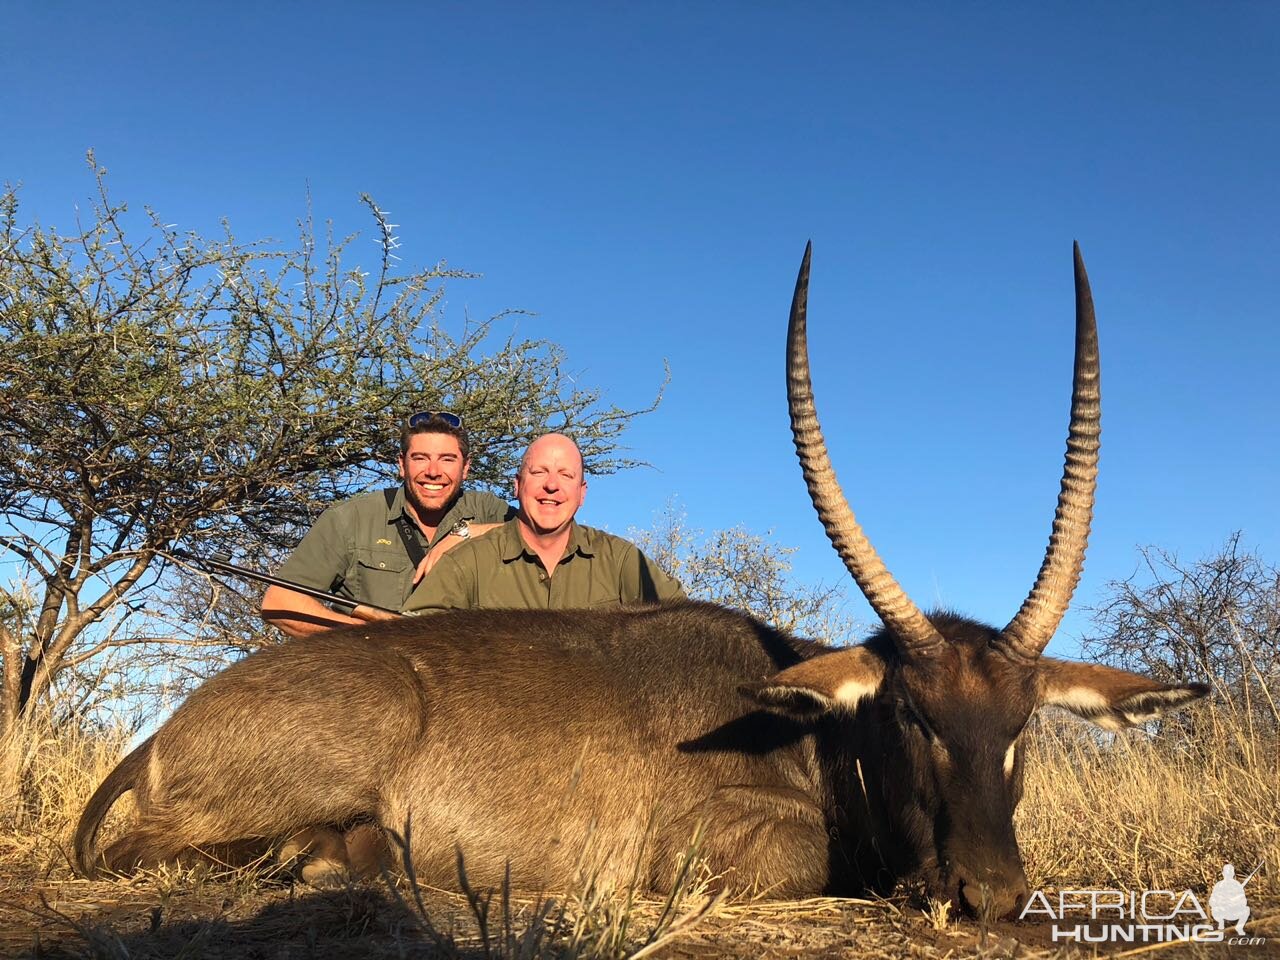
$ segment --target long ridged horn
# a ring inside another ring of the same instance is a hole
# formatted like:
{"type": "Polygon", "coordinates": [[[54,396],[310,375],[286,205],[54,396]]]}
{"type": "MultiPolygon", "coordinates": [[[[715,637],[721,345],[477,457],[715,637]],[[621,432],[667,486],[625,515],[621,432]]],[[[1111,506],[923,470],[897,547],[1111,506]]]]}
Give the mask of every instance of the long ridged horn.
{"type": "Polygon", "coordinates": [[[787,381],[791,427],[796,450],[814,506],[831,542],[872,608],[897,639],[902,654],[913,657],[928,656],[943,646],[942,637],[896,582],[864,534],[839,486],[822,434],[814,403],[807,347],[806,325],[807,295],[812,243],[807,245],[795,288],[789,323],[787,353],[787,381]]]}
{"type": "Polygon", "coordinates": [[[1098,339],[1093,303],[1085,267],[1078,244],[1074,245],[1076,321],[1074,379],[1070,423],[1064,469],[1050,540],[1038,577],[1022,607],[1003,632],[1007,649],[1022,659],[1033,660],[1039,657],[1060,623],[1080,578],[1091,523],[1100,445],[1100,381],[1098,339]]]}

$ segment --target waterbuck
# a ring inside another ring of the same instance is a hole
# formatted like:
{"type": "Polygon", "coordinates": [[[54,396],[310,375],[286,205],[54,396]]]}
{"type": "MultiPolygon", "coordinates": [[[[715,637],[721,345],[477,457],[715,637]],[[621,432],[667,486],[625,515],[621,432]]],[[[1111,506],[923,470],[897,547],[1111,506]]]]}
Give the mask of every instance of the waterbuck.
{"type": "Polygon", "coordinates": [[[707,604],[571,612],[473,611],[410,619],[287,642],[247,657],[197,689],[157,732],[122,761],[91,798],[75,833],[76,864],[88,876],[104,865],[119,872],[249,838],[282,838],[311,825],[371,821],[407,833],[417,873],[430,882],[451,884],[459,849],[474,882],[497,882],[508,862],[518,887],[567,886],[586,862],[629,875],[641,855],[649,884],[662,888],[699,824],[705,828],[700,853],[733,884],[756,884],[778,896],[891,890],[901,878],[923,878],[934,897],[1002,915],[1016,907],[1027,886],[1011,818],[1021,793],[1022,732],[1039,705],[1060,705],[1110,729],[1144,722],[1208,692],[1204,686],[1170,686],[1114,669],[1041,657],[1079,579],[1091,517],[1099,442],[1099,379],[1096,330],[1088,281],[1077,248],[1075,376],[1066,465],[1049,547],[1031,592],[1010,624],[999,630],[947,612],[921,613],[895,582],[861,530],[838,487],[815,414],[806,347],[807,249],[797,282],[788,333],[787,378],[794,440],[814,505],[838,552],[885,626],[863,645],[838,650],[781,633],[747,615],[707,604]],[[126,790],[134,790],[138,821],[98,858],[95,835],[109,807],[126,790]]]}

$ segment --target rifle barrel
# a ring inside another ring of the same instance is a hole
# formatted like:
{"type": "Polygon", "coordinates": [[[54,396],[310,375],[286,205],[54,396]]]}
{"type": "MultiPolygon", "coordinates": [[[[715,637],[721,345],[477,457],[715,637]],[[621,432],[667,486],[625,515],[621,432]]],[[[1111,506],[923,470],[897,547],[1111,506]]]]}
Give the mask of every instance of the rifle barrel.
{"type": "Polygon", "coordinates": [[[220,557],[201,557],[179,549],[171,550],[172,555],[206,569],[239,577],[294,591],[324,602],[334,603],[353,608],[359,606],[369,609],[398,616],[403,615],[399,611],[313,588],[281,578],[236,565],[220,557]]]}

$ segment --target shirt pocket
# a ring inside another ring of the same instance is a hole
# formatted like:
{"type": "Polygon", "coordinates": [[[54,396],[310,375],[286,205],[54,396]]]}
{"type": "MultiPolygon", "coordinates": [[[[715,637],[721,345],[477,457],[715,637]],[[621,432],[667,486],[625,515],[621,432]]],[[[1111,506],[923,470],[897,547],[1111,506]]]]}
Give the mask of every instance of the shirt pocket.
{"type": "Polygon", "coordinates": [[[362,548],[357,550],[355,572],[357,581],[356,596],[358,601],[399,610],[407,596],[412,578],[412,571],[409,560],[403,551],[386,548],[362,548]]]}
{"type": "Polygon", "coordinates": [[[590,582],[585,607],[592,609],[617,608],[620,604],[618,584],[616,582],[616,577],[611,579],[597,572],[590,582]]]}

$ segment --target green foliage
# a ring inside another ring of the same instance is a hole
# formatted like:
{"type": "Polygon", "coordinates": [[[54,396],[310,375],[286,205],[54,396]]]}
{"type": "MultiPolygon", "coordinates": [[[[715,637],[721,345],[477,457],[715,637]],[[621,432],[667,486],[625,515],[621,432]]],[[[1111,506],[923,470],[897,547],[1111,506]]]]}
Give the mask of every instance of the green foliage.
{"type": "Polygon", "coordinates": [[[602,404],[599,391],[579,385],[564,373],[565,356],[553,342],[495,338],[502,317],[447,331],[437,315],[445,280],[469,276],[442,263],[402,274],[397,268],[395,224],[366,196],[377,230],[377,261],[370,272],[352,261],[351,238],[317,240],[313,223],[305,219],[295,248],[237,241],[227,226],[217,239],[177,230],[150,210],[141,223],[107,195],[104,171],[94,166],[99,191],[89,225],[67,233],[20,221],[19,193],[8,187],[0,198],[0,451],[0,546],[37,599],[22,642],[5,643],[4,718],[45,692],[60,671],[83,665],[109,648],[155,640],[123,625],[133,604],[162,596],[173,581],[158,559],[178,541],[194,551],[225,551],[249,559],[289,546],[322,507],[392,474],[400,425],[414,409],[449,409],[464,415],[474,440],[472,479],[484,486],[502,481],[531,437],[549,428],[573,431],[596,474],[631,464],[616,453],[617,437],[636,413],[602,404]],[[26,656],[17,689],[12,678],[19,645],[26,656]]]}

